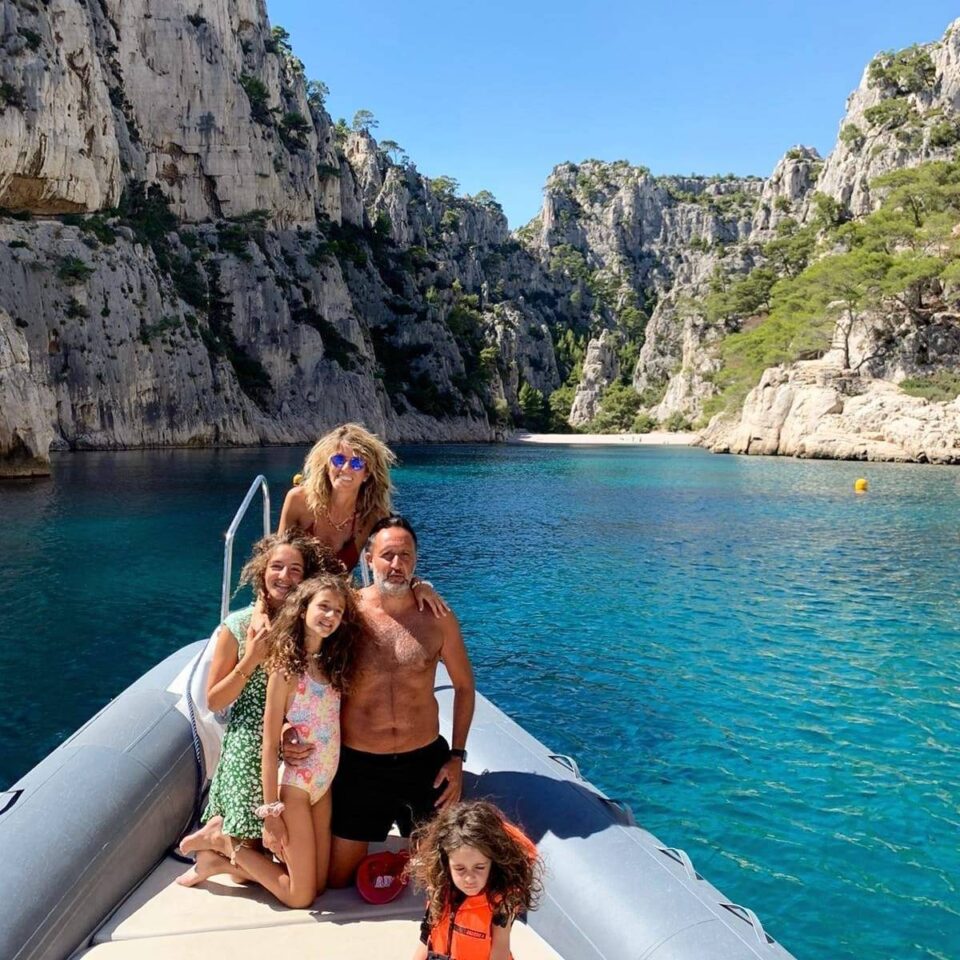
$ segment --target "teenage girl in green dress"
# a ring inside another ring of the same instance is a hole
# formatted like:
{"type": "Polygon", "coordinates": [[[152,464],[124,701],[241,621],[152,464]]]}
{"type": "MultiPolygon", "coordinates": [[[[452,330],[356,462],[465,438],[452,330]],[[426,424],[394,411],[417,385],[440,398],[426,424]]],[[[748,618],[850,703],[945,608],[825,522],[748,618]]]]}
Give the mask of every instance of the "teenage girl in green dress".
{"type": "MultiPolygon", "coordinates": [[[[209,710],[217,712],[233,707],[222,744],[221,756],[209,789],[208,802],[202,818],[208,826],[213,822],[228,836],[259,847],[263,824],[253,811],[262,804],[261,757],[267,677],[262,665],[267,653],[266,637],[271,621],[282,607],[286,598],[302,580],[322,571],[341,572],[343,567],[326,546],[295,528],[259,540],[241,573],[240,584],[250,583],[257,602],[228,616],[220,628],[211,665],[206,693],[209,710]]],[[[184,838],[180,846],[181,853],[197,852],[198,863],[178,878],[180,885],[190,886],[202,880],[198,868],[203,857],[216,855],[202,849],[201,830],[184,838]]]]}

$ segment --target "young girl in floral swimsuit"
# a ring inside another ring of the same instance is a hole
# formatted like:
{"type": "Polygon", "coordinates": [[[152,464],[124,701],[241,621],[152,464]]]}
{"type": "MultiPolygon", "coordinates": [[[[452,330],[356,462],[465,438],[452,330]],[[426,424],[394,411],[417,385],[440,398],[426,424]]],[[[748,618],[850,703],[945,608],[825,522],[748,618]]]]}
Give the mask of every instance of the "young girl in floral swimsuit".
{"type": "Polygon", "coordinates": [[[268,634],[267,668],[270,672],[263,723],[262,780],[264,803],[255,812],[263,822],[263,845],[282,860],[280,864],[244,842],[233,839],[215,825],[198,833],[205,847],[219,855],[219,863],[204,863],[203,879],[217,873],[234,872],[265,887],[288,907],[307,907],[326,886],[330,846],[330,787],[339,759],[340,738],[339,721],[340,694],[354,674],[358,618],[352,589],[342,576],[324,574],[302,583],[287,601],[268,634]],[[315,746],[306,765],[278,770],[278,753],[285,716],[297,729],[299,737],[315,746]]]}
{"type": "MultiPolygon", "coordinates": [[[[263,802],[261,779],[262,728],[268,678],[262,664],[267,653],[267,632],[271,619],[277,616],[288,595],[306,578],[322,571],[341,568],[327,546],[294,528],[259,540],[241,573],[240,584],[251,583],[256,603],[228,615],[218,632],[206,693],[208,707],[215,712],[231,708],[220,759],[212,780],[202,821],[228,835],[249,844],[259,843],[263,825],[253,812],[263,802]]],[[[217,863],[213,854],[203,851],[202,830],[183,838],[180,849],[184,854],[198,851],[197,864],[177,879],[181,885],[192,886],[208,876],[208,868],[217,863]]]]}

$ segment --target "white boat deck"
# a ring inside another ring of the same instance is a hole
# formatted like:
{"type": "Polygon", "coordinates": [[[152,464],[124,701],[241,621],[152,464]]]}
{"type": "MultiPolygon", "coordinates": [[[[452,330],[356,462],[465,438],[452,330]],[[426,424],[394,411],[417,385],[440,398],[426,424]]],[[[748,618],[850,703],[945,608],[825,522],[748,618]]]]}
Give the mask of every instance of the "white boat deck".
{"type": "MultiPolygon", "coordinates": [[[[282,906],[262,888],[235,884],[226,877],[219,877],[192,888],[182,888],[173,881],[187,866],[168,857],[143,881],[96,933],[93,945],[76,952],[72,960],[205,960],[260,960],[286,957],[388,960],[411,957],[417,944],[425,900],[409,886],[396,900],[380,907],[366,903],[354,888],[326,891],[309,909],[295,910],[282,906]]],[[[515,923],[511,938],[512,953],[517,960],[560,960],[559,955],[525,924],[515,923]]]]}

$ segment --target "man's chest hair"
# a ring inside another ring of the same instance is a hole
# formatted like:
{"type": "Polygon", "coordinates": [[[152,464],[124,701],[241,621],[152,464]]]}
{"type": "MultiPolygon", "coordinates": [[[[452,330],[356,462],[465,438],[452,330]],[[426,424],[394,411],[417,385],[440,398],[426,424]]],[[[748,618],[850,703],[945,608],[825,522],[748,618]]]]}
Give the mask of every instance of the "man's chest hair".
{"type": "Polygon", "coordinates": [[[388,616],[375,620],[375,633],[369,637],[365,659],[370,667],[384,671],[425,668],[436,662],[439,658],[441,642],[438,630],[426,628],[417,623],[417,636],[401,622],[388,616]]]}

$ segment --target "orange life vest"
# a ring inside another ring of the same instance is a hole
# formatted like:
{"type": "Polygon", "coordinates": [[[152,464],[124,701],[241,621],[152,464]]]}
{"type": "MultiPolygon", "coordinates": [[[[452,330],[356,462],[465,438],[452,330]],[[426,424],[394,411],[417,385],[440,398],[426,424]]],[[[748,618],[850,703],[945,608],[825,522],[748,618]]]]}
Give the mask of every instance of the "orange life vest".
{"type": "Polygon", "coordinates": [[[492,947],[494,909],[485,892],[464,899],[452,912],[449,903],[445,908],[438,922],[431,930],[427,949],[455,960],[489,960],[492,947]]]}
{"type": "MultiPolygon", "coordinates": [[[[490,902],[486,891],[464,899],[452,909],[448,902],[436,925],[430,930],[427,942],[428,950],[454,960],[489,960],[492,947],[492,939],[496,904],[490,902]]],[[[536,845],[516,826],[504,818],[503,823],[504,830],[522,845],[532,862],[538,857],[536,845]]]]}

